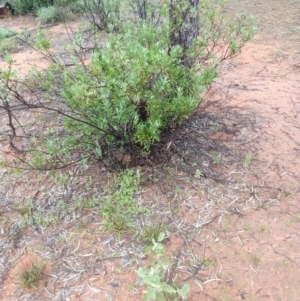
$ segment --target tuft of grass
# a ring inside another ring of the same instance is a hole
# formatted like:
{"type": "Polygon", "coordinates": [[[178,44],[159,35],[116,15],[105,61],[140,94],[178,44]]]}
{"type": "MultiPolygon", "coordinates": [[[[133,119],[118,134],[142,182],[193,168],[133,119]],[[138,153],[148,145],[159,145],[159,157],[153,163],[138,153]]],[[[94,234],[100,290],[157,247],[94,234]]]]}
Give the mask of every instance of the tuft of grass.
{"type": "Polygon", "coordinates": [[[18,276],[19,283],[22,288],[27,290],[38,286],[38,284],[41,280],[43,276],[43,271],[45,267],[45,263],[37,261],[39,262],[31,262],[30,266],[23,269],[19,271],[18,276]]]}
{"type": "Polygon", "coordinates": [[[261,227],[260,225],[259,232],[263,234],[269,233],[269,230],[267,226],[263,225],[261,227]]]}
{"type": "Polygon", "coordinates": [[[300,214],[296,214],[291,220],[286,221],[285,225],[288,227],[290,227],[293,223],[297,222],[296,223],[300,221],[300,214]]]}
{"type": "Polygon", "coordinates": [[[285,225],[288,227],[290,227],[292,223],[292,222],[293,221],[290,220],[286,221],[285,225]]]}
{"type": "Polygon", "coordinates": [[[81,197],[83,198],[78,198],[76,202],[76,207],[82,210],[90,210],[98,206],[101,200],[101,198],[99,197],[81,197]]]}
{"type": "Polygon", "coordinates": [[[31,216],[32,212],[34,209],[34,205],[32,201],[33,200],[28,200],[27,202],[21,203],[22,202],[18,203],[17,204],[17,209],[18,213],[22,216],[27,216],[25,217],[31,216]]]}
{"type": "Polygon", "coordinates": [[[158,240],[160,233],[165,233],[165,232],[167,229],[167,227],[165,223],[159,222],[155,222],[149,225],[146,225],[143,227],[140,235],[140,239],[146,243],[152,243],[153,239],[154,241],[158,241],[158,240]]]}
{"type": "Polygon", "coordinates": [[[283,51],[280,49],[279,49],[275,51],[275,56],[277,57],[281,57],[283,55],[283,51]]]}
{"type": "Polygon", "coordinates": [[[247,168],[250,164],[253,158],[253,154],[250,152],[248,152],[245,156],[245,157],[242,162],[244,168],[247,168]]]}
{"type": "Polygon", "coordinates": [[[139,205],[136,200],[134,196],[137,191],[140,180],[140,170],[132,171],[134,170],[126,170],[128,171],[121,172],[116,176],[114,178],[114,183],[109,194],[105,197],[105,201],[103,206],[101,206],[100,211],[103,216],[103,220],[104,228],[118,232],[120,234],[126,230],[131,230],[133,223],[133,219],[138,215],[145,213],[147,209],[139,205]]]}
{"type": "Polygon", "coordinates": [[[260,255],[256,253],[256,254],[253,255],[251,259],[251,260],[255,266],[257,266],[261,263],[261,259],[262,260],[260,255]]]}
{"type": "Polygon", "coordinates": [[[203,266],[204,264],[204,268],[205,266],[206,268],[210,266],[211,264],[211,260],[207,258],[204,258],[201,262],[203,266]]]}
{"type": "Polygon", "coordinates": [[[245,224],[244,228],[243,228],[245,231],[249,231],[251,228],[249,224],[245,224]]]}
{"type": "Polygon", "coordinates": [[[114,231],[118,233],[119,235],[123,233],[124,231],[129,230],[133,227],[131,219],[125,214],[119,206],[116,207],[112,205],[112,206],[107,207],[104,216],[104,225],[105,229],[114,231]]]}
{"type": "Polygon", "coordinates": [[[296,214],[295,216],[294,214],[293,221],[296,222],[300,222],[300,214],[296,214]]]}

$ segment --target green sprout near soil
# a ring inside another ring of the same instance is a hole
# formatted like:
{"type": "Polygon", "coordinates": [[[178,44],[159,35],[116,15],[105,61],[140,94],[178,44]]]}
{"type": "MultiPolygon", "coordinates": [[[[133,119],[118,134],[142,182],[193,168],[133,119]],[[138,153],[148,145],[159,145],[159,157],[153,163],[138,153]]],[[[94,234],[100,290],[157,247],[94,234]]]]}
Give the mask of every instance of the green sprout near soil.
{"type": "Polygon", "coordinates": [[[220,152],[216,152],[212,154],[212,156],[213,164],[216,165],[220,164],[222,160],[222,154],[220,152]]]}
{"type": "Polygon", "coordinates": [[[253,154],[250,152],[248,152],[245,156],[245,158],[244,158],[242,163],[244,168],[247,168],[250,164],[253,158],[253,154]]]}
{"type": "Polygon", "coordinates": [[[254,254],[251,259],[254,265],[257,266],[259,265],[262,260],[260,255],[258,254],[254,254]]]}

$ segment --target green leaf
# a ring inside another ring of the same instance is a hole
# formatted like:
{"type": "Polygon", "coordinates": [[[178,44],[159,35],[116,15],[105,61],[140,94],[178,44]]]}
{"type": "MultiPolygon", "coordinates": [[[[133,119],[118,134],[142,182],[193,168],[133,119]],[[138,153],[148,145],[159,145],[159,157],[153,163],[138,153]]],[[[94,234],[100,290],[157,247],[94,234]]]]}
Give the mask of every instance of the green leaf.
{"type": "Polygon", "coordinates": [[[137,273],[138,276],[142,278],[143,278],[147,275],[149,274],[149,270],[144,268],[139,268],[136,273],[137,273]]]}
{"type": "Polygon", "coordinates": [[[180,297],[185,300],[187,297],[187,295],[190,291],[190,286],[188,284],[184,284],[182,288],[181,289],[177,289],[177,292],[180,297]]]}
{"type": "Polygon", "coordinates": [[[150,275],[152,276],[146,277],[144,279],[144,283],[151,286],[157,286],[160,282],[160,277],[157,275],[150,275]]]}
{"type": "Polygon", "coordinates": [[[97,157],[101,159],[102,157],[102,149],[100,147],[96,147],[95,152],[95,153],[97,156],[97,157]]]}
{"type": "Polygon", "coordinates": [[[161,292],[160,291],[157,295],[157,299],[155,300],[161,301],[165,301],[166,299],[163,293],[161,292]]]}
{"type": "Polygon", "coordinates": [[[162,286],[162,290],[167,293],[172,294],[174,294],[176,291],[174,287],[166,283],[163,283],[162,286]]]}
{"type": "Polygon", "coordinates": [[[155,245],[155,249],[159,251],[163,251],[164,247],[163,244],[159,243],[156,243],[155,245]]]}
{"type": "Polygon", "coordinates": [[[165,233],[161,232],[158,237],[157,241],[160,242],[162,242],[163,241],[165,237],[165,233]]]}
{"type": "Polygon", "coordinates": [[[146,254],[150,254],[152,250],[152,246],[148,246],[146,247],[145,248],[145,252],[146,254]]]}
{"type": "Polygon", "coordinates": [[[143,299],[145,301],[152,300],[150,299],[156,300],[156,290],[154,289],[149,289],[147,293],[143,299]]]}

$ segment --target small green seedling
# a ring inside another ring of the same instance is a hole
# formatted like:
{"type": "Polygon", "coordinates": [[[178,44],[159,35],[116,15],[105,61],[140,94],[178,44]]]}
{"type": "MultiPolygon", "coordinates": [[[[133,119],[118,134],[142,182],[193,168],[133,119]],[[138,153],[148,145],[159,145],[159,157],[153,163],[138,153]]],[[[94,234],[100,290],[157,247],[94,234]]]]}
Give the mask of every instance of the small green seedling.
{"type": "Polygon", "coordinates": [[[222,159],[222,154],[220,152],[216,152],[212,154],[212,156],[213,164],[217,165],[221,163],[222,159]]]}
{"type": "Polygon", "coordinates": [[[202,178],[203,178],[204,175],[201,170],[197,169],[195,173],[195,178],[199,180],[202,178]]]}
{"type": "Polygon", "coordinates": [[[242,163],[244,168],[247,168],[250,164],[253,158],[253,154],[250,152],[248,152],[245,156],[245,158],[244,158],[242,163]]]}

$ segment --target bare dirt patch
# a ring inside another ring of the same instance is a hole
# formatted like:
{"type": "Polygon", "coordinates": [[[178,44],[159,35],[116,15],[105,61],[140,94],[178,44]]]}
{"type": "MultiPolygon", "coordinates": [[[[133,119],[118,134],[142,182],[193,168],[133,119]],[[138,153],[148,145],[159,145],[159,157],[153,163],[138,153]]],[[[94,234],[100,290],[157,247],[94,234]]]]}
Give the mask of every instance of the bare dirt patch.
{"type": "MultiPolygon", "coordinates": [[[[167,255],[175,262],[168,276],[174,282],[191,284],[191,292],[187,300],[213,300],[224,301],[247,300],[298,300],[300,279],[299,273],[300,173],[300,90],[299,64],[300,60],[298,33],[300,26],[299,1],[240,1],[230,0],[228,11],[245,10],[256,15],[259,32],[253,42],[249,43],[237,58],[222,65],[219,77],[206,97],[203,106],[187,124],[180,129],[172,142],[173,154],[170,164],[149,173],[146,167],[142,172],[148,178],[143,184],[143,190],[137,194],[138,203],[147,206],[153,214],[142,223],[137,220],[133,226],[138,232],[146,224],[155,219],[161,220],[167,225],[170,235],[164,243],[167,255]]],[[[103,187],[113,182],[105,169],[83,165],[73,167],[64,172],[50,173],[10,174],[4,169],[0,170],[1,186],[1,247],[0,265],[1,285],[0,292],[1,300],[16,300],[22,297],[30,300],[142,300],[144,288],[137,285],[136,269],[142,266],[149,266],[149,259],[144,255],[143,244],[136,241],[134,232],[126,232],[121,236],[109,231],[103,231],[102,222],[96,207],[85,204],[78,205],[79,196],[104,194],[103,187]],[[28,259],[24,252],[30,252],[45,260],[51,268],[45,272],[43,287],[36,291],[23,292],[14,280],[15,271],[28,259]]],[[[1,20],[5,26],[18,30],[25,28],[34,29],[33,21],[25,19],[18,25],[19,20],[9,19],[1,20]]],[[[55,37],[60,35],[61,25],[45,29],[55,37]]],[[[3,140],[1,147],[8,152],[7,141],[3,140]]],[[[26,52],[29,57],[33,59],[32,53],[26,52]]]]}

